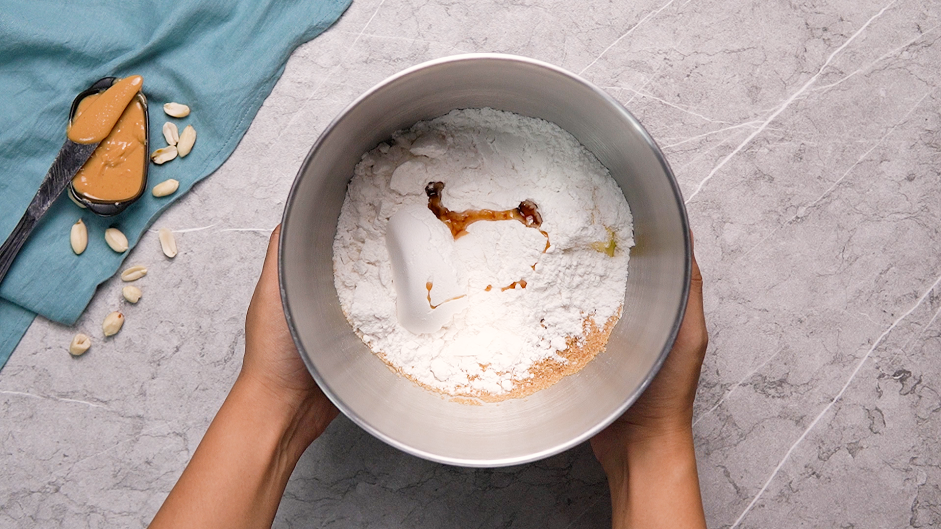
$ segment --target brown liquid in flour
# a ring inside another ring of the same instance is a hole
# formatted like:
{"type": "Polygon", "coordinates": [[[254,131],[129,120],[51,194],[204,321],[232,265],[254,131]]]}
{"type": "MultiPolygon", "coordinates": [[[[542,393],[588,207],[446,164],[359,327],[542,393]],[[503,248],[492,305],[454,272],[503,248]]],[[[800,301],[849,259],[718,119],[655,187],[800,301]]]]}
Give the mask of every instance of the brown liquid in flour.
{"type": "Polygon", "coordinates": [[[442,305],[451,301],[457,300],[465,297],[466,295],[457,296],[443,301],[437,305],[433,305],[431,298],[431,292],[433,288],[433,282],[428,281],[430,282],[426,282],[427,300],[431,309],[436,309],[442,305]]]}
{"type": "Polygon", "coordinates": [[[436,217],[448,226],[455,240],[467,234],[467,227],[474,222],[485,221],[517,220],[527,227],[538,229],[546,238],[545,252],[550,246],[548,233],[540,229],[542,222],[542,217],[537,205],[530,200],[523,200],[517,208],[500,211],[485,209],[459,211],[453,211],[442,205],[442,194],[445,184],[441,182],[429,182],[426,186],[425,191],[428,198],[428,208],[434,213],[436,217]]]}

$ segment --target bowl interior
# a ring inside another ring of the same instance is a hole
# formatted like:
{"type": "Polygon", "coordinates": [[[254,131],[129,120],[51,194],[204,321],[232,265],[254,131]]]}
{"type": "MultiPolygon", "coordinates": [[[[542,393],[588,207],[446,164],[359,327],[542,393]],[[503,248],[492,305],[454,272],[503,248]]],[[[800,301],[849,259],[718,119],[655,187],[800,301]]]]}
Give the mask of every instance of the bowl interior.
{"type": "Polygon", "coordinates": [[[621,105],[593,86],[570,73],[536,61],[511,56],[470,55],[434,61],[402,72],[369,91],[344,111],[319,138],[299,171],[284,213],[279,263],[282,293],[288,321],[304,359],[318,383],[343,412],[375,436],[407,452],[434,461],[467,466],[503,466],[536,460],[559,452],[587,439],[617,417],[636,399],[657,371],[674,339],[686,303],[690,263],[688,228],[683,202],[670,169],[646,131],[621,105]],[[603,352],[578,373],[524,399],[475,406],[457,403],[420,387],[390,370],[354,333],[340,309],[333,278],[332,246],[347,184],[360,157],[396,131],[456,109],[489,107],[548,120],[570,132],[610,170],[626,197],[633,214],[636,246],[632,250],[622,317],[603,352]]]}

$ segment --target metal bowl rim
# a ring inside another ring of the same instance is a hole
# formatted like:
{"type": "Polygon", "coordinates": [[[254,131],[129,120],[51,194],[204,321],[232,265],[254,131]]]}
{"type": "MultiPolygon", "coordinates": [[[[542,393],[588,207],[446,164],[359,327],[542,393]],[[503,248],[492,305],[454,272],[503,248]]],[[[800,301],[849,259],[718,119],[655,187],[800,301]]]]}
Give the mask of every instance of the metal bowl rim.
{"type": "Polygon", "coordinates": [[[489,53],[475,53],[450,56],[424,62],[396,73],[370,88],[343,109],[324,129],[308,152],[291,186],[282,216],[282,227],[279,238],[278,260],[279,287],[284,312],[290,332],[302,359],[315,381],[334,405],[355,423],[378,439],[409,454],[439,463],[465,467],[488,468],[518,465],[540,460],[565,451],[591,438],[623,414],[640,396],[660,370],[675,340],[684,317],[688,299],[692,266],[690,230],[685,204],[676,178],[658,145],[642,125],[624,106],[598,87],[576,74],[542,61],[516,55],[489,53]],[[684,234],[684,277],[679,308],[662,351],[641,384],[607,417],[594,427],[566,442],[541,451],[520,456],[491,459],[471,459],[446,457],[410,446],[389,437],[366,421],[335,396],[328,382],[321,376],[301,343],[290,308],[289,294],[284,286],[284,249],[285,233],[290,229],[289,214],[293,206],[301,179],[325,140],[346,116],[364,101],[387,86],[418,71],[444,64],[480,60],[491,60],[515,62],[543,68],[565,77],[589,89],[601,98],[636,129],[656,157],[668,179],[676,201],[684,234]]]}

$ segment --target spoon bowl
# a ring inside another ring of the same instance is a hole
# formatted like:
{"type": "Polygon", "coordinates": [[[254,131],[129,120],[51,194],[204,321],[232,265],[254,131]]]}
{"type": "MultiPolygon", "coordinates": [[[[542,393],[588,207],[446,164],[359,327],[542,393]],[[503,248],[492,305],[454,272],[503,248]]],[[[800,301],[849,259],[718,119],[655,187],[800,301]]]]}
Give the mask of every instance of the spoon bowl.
{"type": "MultiPolygon", "coordinates": [[[[149,163],[149,157],[145,154],[149,152],[149,111],[146,97],[142,92],[138,92],[135,98],[142,105],[144,112],[144,146],[145,156],[142,171],[141,185],[135,194],[126,200],[116,201],[98,200],[83,194],[75,189],[74,181],[70,181],[68,191],[70,198],[78,205],[100,216],[113,216],[123,211],[141,197],[147,186],[149,163]]],[[[74,118],[80,103],[86,97],[104,92],[120,79],[116,77],[106,77],[97,81],[77,96],[73,101],[69,115],[69,123],[74,118]]]]}

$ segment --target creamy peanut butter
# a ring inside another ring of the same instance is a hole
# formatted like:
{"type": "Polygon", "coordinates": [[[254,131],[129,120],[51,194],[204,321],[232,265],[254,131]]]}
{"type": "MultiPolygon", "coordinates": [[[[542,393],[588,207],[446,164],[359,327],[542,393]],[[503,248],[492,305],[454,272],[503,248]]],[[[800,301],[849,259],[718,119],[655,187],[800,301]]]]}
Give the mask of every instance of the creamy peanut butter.
{"type": "Polygon", "coordinates": [[[99,97],[94,100],[94,105],[88,107],[82,115],[76,114],[72,119],[67,132],[68,138],[75,143],[88,144],[100,142],[106,138],[122,115],[125,109],[142,87],[143,81],[142,76],[131,76],[121,80],[114,84],[99,97]]]}
{"type": "MultiPolygon", "coordinates": [[[[146,141],[146,122],[144,106],[140,98],[133,98],[135,91],[132,98],[115,121],[90,158],[74,177],[72,182],[74,191],[88,199],[101,202],[119,202],[132,199],[139,194],[144,184],[144,172],[147,162],[146,141]]],[[[76,122],[81,122],[82,117],[103,108],[97,103],[103,98],[108,98],[111,89],[100,94],[92,94],[81,100],[78,106],[70,134],[76,122]]],[[[95,122],[103,123],[96,118],[95,122]]]]}

